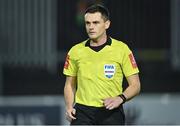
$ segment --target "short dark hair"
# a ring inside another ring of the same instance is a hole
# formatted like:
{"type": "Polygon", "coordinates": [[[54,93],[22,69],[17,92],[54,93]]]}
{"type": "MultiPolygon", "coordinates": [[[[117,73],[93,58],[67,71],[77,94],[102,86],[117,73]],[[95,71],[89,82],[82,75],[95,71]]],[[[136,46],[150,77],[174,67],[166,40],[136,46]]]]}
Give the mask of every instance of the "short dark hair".
{"type": "Polygon", "coordinates": [[[102,16],[103,16],[105,21],[109,20],[109,16],[110,16],[108,9],[104,6],[100,4],[95,4],[90,6],[86,9],[85,14],[87,13],[91,13],[100,12],[102,16]]]}

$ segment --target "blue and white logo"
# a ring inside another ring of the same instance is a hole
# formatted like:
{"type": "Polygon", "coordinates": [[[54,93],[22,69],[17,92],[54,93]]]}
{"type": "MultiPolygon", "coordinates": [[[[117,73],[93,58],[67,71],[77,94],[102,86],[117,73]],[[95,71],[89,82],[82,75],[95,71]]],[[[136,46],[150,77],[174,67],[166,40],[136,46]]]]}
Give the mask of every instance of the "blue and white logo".
{"type": "Polygon", "coordinates": [[[115,70],[115,65],[111,64],[105,64],[104,67],[104,72],[106,77],[108,78],[112,78],[114,76],[115,70]]]}

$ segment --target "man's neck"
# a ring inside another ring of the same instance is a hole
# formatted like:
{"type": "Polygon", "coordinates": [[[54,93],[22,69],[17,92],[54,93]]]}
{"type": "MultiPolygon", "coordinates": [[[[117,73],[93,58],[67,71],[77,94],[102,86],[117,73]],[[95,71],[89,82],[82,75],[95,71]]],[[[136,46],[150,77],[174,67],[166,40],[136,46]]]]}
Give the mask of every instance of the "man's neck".
{"type": "Polygon", "coordinates": [[[90,42],[90,46],[99,46],[104,44],[107,40],[107,35],[106,34],[104,35],[100,38],[96,40],[91,40],[90,42]]]}

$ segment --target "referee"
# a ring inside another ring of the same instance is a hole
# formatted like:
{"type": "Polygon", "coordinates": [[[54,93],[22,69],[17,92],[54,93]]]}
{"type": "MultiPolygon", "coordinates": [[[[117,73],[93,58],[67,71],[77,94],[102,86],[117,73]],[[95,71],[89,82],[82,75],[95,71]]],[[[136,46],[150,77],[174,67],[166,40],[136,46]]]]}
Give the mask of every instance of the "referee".
{"type": "Polygon", "coordinates": [[[63,72],[66,76],[66,80],[64,89],[64,93],[66,108],[66,117],[71,125],[125,125],[125,117],[123,109],[123,103],[129,100],[135,96],[140,92],[140,88],[139,71],[135,60],[132,52],[126,44],[111,37],[107,35],[106,31],[110,25],[109,14],[108,10],[103,5],[96,4],[87,8],[84,15],[85,23],[86,30],[89,37],[88,39],[72,47],[68,53],[66,59],[63,72]],[[123,92],[122,86],[123,76],[125,76],[128,82],[128,86],[123,92]]]}

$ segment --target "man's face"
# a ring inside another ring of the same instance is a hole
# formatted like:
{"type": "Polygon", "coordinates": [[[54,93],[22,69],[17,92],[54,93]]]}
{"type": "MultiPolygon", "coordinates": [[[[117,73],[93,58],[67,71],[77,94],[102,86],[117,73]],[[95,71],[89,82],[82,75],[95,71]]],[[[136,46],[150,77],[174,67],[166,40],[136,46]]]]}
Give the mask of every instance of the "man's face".
{"type": "Polygon", "coordinates": [[[110,21],[109,20],[107,21],[104,20],[101,14],[102,13],[97,12],[95,13],[86,13],[85,16],[85,24],[87,33],[90,39],[92,39],[96,40],[102,36],[104,34],[106,34],[106,29],[108,29],[110,24],[110,21]]]}

